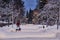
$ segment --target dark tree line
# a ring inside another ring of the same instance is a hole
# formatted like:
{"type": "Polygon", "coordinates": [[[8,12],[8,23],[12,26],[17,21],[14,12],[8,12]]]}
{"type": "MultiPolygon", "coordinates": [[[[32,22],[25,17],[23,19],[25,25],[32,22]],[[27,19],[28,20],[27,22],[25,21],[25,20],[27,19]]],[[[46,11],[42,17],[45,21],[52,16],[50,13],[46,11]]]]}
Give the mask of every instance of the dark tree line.
{"type": "Polygon", "coordinates": [[[26,17],[27,18],[29,19],[27,21],[30,25],[32,23],[33,15],[33,10],[30,9],[29,12],[27,10],[26,17]]]}

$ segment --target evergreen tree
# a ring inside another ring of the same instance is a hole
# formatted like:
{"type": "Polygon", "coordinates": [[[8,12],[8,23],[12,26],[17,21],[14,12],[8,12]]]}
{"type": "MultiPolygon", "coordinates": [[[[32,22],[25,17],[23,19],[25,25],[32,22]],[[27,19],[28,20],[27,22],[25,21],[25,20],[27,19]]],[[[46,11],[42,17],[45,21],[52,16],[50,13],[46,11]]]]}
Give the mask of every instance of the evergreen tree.
{"type": "Polygon", "coordinates": [[[27,10],[26,17],[27,19],[29,14],[27,10]]]}
{"type": "Polygon", "coordinates": [[[24,22],[28,23],[28,16],[29,14],[27,10],[26,15],[26,21],[24,22]]]}
{"type": "Polygon", "coordinates": [[[42,9],[47,2],[47,0],[37,0],[38,4],[37,7],[38,9],[42,9]]]}
{"type": "Polygon", "coordinates": [[[28,16],[28,23],[32,23],[33,16],[33,12],[30,8],[28,16]]]}

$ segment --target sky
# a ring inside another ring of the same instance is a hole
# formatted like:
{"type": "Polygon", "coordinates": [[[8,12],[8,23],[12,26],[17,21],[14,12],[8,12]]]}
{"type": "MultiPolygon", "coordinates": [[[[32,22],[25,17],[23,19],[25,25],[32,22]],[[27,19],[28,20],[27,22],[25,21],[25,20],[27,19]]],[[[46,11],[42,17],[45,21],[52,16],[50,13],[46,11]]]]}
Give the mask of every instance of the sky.
{"type": "Polygon", "coordinates": [[[33,11],[35,9],[37,4],[36,0],[23,0],[24,2],[25,7],[26,11],[30,9],[30,7],[33,11]]]}

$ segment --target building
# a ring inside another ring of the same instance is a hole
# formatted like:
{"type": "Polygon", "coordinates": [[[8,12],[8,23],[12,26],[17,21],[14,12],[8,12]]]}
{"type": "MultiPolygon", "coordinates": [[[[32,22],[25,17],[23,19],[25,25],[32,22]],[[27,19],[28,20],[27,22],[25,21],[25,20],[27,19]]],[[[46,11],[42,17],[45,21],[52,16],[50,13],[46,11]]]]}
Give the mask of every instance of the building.
{"type": "Polygon", "coordinates": [[[38,17],[40,13],[40,11],[36,9],[34,10],[33,11],[33,21],[32,19],[33,24],[38,24],[39,18],[38,17]]]}

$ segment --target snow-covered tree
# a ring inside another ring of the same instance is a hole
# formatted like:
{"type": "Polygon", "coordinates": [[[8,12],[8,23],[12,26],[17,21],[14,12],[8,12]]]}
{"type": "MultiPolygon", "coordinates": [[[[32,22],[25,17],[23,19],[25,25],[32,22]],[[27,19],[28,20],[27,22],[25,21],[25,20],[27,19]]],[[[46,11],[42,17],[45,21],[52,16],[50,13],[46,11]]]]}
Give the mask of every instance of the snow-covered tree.
{"type": "MultiPolygon", "coordinates": [[[[58,16],[59,12],[59,7],[58,3],[59,5],[59,0],[48,0],[48,3],[44,5],[46,6],[43,7],[43,10],[41,10],[40,15],[43,15],[41,16],[42,18],[46,17],[47,17],[47,21],[44,23],[47,23],[47,25],[51,24],[51,25],[56,24],[58,24],[56,22],[58,19],[59,14],[58,16]],[[43,16],[44,16],[45,17],[43,17],[43,16]],[[54,20],[54,21],[53,22],[53,20],[54,20]],[[52,21],[52,22],[51,23],[51,21],[52,21]],[[52,24],[52,23],[53,23],[54,24],[52,24]]],[[[39,14],[38,13],[38,15],[39,15],[39,14]]],[[[45,19],[43,19],[43,20],[44,20],[45,19]]]]}
{"type": "MultiPolygon", "coordinates": [[[[18,18],[19,19],[24,17],[24,2],[21,0],[0,0],[0,10],[1,14],[6,14],[8,16],[9,15],[11,16],[7,17],[10,21],[13,20],[14,22],[15,18],[17,19],[18,18]]],[[[6,18],[5,17],[5,19],[6,19],[6,18]]]]}
{"type": "Polygon", "coordinates": [[[23,21],[24,13],[24,2],[21,0],[14,0],[14,9],[17,10],[18,14],[17,19],[21,20],[21,23],[23,21]]]}

